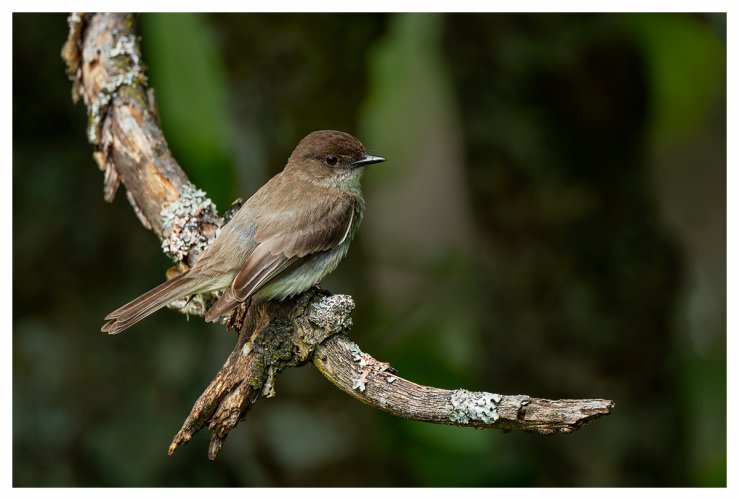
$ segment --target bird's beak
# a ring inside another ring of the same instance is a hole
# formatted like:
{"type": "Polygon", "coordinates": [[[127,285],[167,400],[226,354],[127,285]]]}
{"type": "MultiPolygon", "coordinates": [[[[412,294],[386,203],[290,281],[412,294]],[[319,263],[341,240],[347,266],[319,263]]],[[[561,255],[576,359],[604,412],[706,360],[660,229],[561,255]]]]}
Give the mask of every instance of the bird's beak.
{"type": "Polygon", "coordinates": [[[367,154],[361,159],[351,163],[352,166],[356,167],[360,167],[372,164],[383,162],[385,161],[385,158],[377,156],[367,154]]]}

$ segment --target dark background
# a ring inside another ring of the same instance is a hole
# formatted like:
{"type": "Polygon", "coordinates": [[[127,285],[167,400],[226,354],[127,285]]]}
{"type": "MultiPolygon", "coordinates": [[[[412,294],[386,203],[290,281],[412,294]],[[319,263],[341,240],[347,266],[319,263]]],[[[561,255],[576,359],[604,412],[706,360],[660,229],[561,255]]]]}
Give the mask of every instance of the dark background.
{"type": "Polygon", "coordinates": [[[406,421],[371,409],[342,394],[310,367],[289,370],[277,379],[278,398],[262,400],[231,435],[216,462],[206,460],[207,432],[169,458],[165,449],[193,403],[230,350],[235,339],[222,328],[164,310],[116,338],[98,333],[104,314],[160,282],[168,263],[154,236],[140,225],[121,191],[110,206],[102,200],[102,180],[85,139],[85,109],[72,103],[60,51],[68,30],[63,14],[13,16],[13,481],[16,486],[331,486],[671,486],[726,485],[726,16],[690,14],[240,15],[139,15],[141,45],[169,145],[193,181],[211,195],[222,210],[237,196],[247,197],[282,166],[298,140],[314,129],[331,128],[350,131],[388,162],[368,170],[364,181],[368,212],[348,257],[323,285],[357,299],[352,338],[379,359],[391,362],[404,377],[429,385],[556,398],[601,397],[616,401],[614,413],[571,435],[544,436],[457,428],[406,421]]]}

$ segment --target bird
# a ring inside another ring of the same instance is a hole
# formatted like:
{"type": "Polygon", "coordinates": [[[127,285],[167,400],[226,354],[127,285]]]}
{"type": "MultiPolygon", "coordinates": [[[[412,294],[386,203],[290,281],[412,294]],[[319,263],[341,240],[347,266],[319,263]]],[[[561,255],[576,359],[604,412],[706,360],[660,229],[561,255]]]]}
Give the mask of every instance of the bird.
{"type": "Polygon", "coordinates": [[[205,315],[205,321],[214,322],[240,304],[250,300],[281,300],[302,293],[317,284],[329,273],[333,271],[344,257],[364,215],[365,205],[360,183],[364,167],[386,161],[383,157],[368,154],[362,143],[350,134],[334,130],[321,130],[310,133],[300,141],[290,156],[283,170],[268,181],[244,203],[231,220],[223,226],[211,245],[205,250],[191,268],[134,299],[106,316],[101,331],[116,335],[175,300],[202,293],[222,290],[222,294],[205,315]]]}

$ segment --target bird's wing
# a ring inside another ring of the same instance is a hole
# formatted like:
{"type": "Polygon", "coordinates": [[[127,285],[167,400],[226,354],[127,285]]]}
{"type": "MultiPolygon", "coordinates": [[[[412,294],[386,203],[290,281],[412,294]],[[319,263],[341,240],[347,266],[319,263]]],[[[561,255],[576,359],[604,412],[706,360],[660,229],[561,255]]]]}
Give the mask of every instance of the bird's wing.
{"type": "Polygon", "coordinates": [[[302,213],[298,213],[286,223],[284,217],[281,224],[272,224],[268,221],[262,225],[256,235],[257,245],[236,275],[232,283],[207,313],[205,321],[212,321],[250,297],[277,278],[300,266],[313,254],[335,248],[343,242],[349,235],[355,215],[355,199],[349,195],[327,200],[322,200],[302,213]]]}

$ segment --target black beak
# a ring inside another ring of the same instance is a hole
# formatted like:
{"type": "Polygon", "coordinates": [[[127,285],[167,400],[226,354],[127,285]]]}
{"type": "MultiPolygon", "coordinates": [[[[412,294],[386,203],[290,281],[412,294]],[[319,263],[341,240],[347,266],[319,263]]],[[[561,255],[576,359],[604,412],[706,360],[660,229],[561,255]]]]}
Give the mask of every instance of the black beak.
{"type": "Polygon", "coordinates": [[[377,163],[385,162],[385,158],[377,156],[367,154],[361,159],[351,163],[352,166],[359,167],[377,163]]]}

